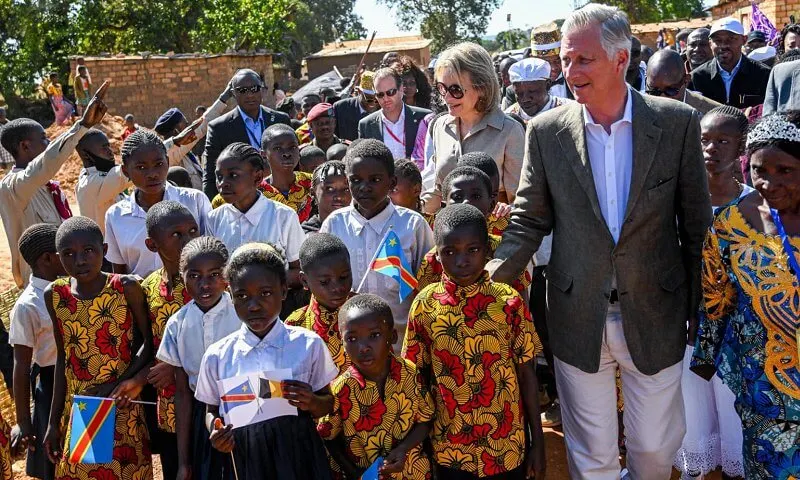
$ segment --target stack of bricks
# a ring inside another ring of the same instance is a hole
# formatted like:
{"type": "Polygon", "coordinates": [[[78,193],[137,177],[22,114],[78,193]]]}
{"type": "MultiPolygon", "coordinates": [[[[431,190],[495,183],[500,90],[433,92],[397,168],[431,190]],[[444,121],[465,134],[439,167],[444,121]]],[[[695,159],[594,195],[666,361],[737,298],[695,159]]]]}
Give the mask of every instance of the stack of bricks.
{"type": "MultiPolygon", "coordinates": [[[[241,68],[251,68],[261,75],[267,87],[264,91],[264,105],[274,106],[272,92],[273,76],[272,55],[259,53],[235,53],[218,55],[186,54],[170,56],[158,55],[148,56],[82,57],[89,71],[96,88],[106,80],[111,80],[111,87],[105,100],[110,113],[121,116],[131,113],[136,117],[137,123],[151,129],[159,116],[169,108],[178,107],[190,122],[194,117],[195,106],[201,105],[210,106],[222,92],[235,71],[241,68]]],[[[76,69],[76,56],[70,59],[72,72],[76,69]]]]}

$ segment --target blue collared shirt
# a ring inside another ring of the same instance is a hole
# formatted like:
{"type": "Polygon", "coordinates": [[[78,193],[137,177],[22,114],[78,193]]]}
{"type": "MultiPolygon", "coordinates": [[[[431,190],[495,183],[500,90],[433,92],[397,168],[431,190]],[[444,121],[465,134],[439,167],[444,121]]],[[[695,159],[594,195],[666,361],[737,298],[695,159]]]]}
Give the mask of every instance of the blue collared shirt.
{"type": "Polygon", "coordinates": [[[741,56],[736,65],[731,72],[727,72],[717,60],[717,65],[719,73],[723,80],[726,91],[726,102],[729,102],[730,98],[730,93],[732,82],[739,70],[742,62],[741,56]]]}
{"type": "Polygon", "coordinates": [[[257,120],[254,120],[243,111],[240,106],[237,106],[239,113],[243,119],[246,129],[249,141],[250,144],[259,151],[261,150],[261,140],[263,132],[265,129],[265,120],[263,117],[263,110],[259,106],[259,115],[257,120]]]}

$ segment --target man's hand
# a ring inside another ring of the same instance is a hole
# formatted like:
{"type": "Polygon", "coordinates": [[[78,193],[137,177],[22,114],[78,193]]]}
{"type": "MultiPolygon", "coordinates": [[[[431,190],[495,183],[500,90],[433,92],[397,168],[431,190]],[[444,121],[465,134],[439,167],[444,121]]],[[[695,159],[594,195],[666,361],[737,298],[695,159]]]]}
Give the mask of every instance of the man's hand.
{"type": "Polygon", "coordinates": [[[90,128],[100,123],[102,119],[107,111],[107,107],[103,101],[110,84],[110,81],[106,80],[97,91],[86,108],[80,122],[83,127],[90,128]]]}
{"type": "Polygon", "coordinates": [[[227,102],[233,95],[233,83],[231,79],[226,86],[224,90],[219,97],[219,98],[223,103],[227,103],[227,102]]]}

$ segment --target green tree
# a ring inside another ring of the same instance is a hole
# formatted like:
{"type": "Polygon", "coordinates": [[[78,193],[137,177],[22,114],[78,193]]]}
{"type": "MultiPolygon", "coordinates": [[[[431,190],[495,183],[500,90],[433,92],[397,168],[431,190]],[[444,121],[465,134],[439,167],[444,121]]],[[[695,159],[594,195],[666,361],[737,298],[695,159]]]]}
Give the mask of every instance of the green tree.
{"type": "Polygon", "coordinates": [[[631,23],[650,23],[683,18],[689,18],[703,15],[703,9],[702,0],[599,0],[600,3],[619,7],[628,14],[631,23]]]}
{"type": "Polygon", "coordinates": [[[419,24],[422,35],[432,40],[432,51],[436,53],[461,40],[477,40],[486,30],[490,16],[499,6],[502,0],[378,0],[382,3],[394,9],[398,16],[398,23],[400,27],[410,29],[419,24]]]}
{"type": "Polygon", "coordinates": [[[500,32],[495,39],[503,50],[513,50],[523,48],[528,45],[529,39],[529,35],[527,31],[519,29],[512,29],[506,31],[500,32]]]}

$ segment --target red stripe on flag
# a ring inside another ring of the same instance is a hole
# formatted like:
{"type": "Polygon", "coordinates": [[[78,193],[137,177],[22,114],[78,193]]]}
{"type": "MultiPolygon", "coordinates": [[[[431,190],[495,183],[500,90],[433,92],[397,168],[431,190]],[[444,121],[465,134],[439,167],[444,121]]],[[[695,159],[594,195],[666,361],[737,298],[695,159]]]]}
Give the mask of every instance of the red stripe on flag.
{"type": "Polygon", "coordinates": [[[231,394],[229,395],[225,395],[220,398],[224,402],[233,402],[248,401],[252,401],[256,399],[255,394],[231,394]]]}
{"type": "Polygon", "coordinates": [[[402,280],[413,288],[417,287],[418,283],[415,277],[407,270],[403,267],[399,257],[395,256],[388,256],[390,257],[376,258],[373,262],[371,269],[378,270],[388,267],[396,267],[400,272],[402,280]]]}
{"type": "Polygon", "coordinates": [[[97,433],[109,415],[114,404],[113,400],[103,400],[94,415],[89,422],[81,436],[76,444],[75,448],[71,453],[68,463],[81,463],[97,433]]]}

